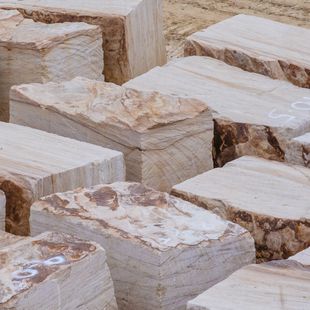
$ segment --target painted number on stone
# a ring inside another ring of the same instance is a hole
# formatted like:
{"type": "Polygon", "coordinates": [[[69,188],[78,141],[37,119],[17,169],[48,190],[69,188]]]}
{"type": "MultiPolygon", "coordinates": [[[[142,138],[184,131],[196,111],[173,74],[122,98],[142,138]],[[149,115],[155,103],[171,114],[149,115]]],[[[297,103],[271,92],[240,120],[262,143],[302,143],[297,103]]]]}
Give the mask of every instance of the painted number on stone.
{"type": "Polygon", "coordinates": [[[55,256],[45,260],[32,261],[27,267],[22,270],[17,271],[12,273],[13,280],[20,280],[32,278],[36,276],[39,272],[36,267],[40,266],[41,265],[49,267],[50,266],[56,265],[60,265],[66,263],[66,258],[62,255],[58,255],[60,256],[55,256]]]}

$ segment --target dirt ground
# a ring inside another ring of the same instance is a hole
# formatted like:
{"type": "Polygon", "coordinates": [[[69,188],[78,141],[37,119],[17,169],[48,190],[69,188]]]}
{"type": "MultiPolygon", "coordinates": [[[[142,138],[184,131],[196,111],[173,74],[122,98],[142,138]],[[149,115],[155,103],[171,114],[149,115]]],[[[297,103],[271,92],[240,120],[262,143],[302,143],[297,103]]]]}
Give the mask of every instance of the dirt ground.
{"type": "Polygon", "coordinates": [[[310,28],[310,0],[273,0],[269,1],[247,0],[229,0],[225,1],[193,0],[164,0],[165,35],[166,35],[167,50],[169,58],[182,56],[184,39],[189,35],[197,31],[231,16],[242,13],[247,14],[260,16],[295,25],[310,28]]]}

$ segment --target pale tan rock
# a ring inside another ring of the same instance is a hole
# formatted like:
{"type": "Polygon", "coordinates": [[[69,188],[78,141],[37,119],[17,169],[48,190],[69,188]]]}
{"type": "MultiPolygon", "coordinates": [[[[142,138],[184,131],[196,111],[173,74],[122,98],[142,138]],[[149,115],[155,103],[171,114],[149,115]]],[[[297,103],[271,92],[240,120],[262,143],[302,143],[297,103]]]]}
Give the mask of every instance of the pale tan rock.
{"type": "Polygon", "coordinates": [[[214,214],[166,193],[158,192],[137,183],[118,182],[110,185],[99,185],[89,189],[80,189],[64,193],[55,194],[43,198],[33,204],[31,210],[31,234],[35,235],[52,227],[58,231],[72,233],[82,238],[96,241],[106,249],[108,262],[115,288],[117,302],[120,309],[150,310],[154,309],[185,309],[187,301],[241,267],[252,262],[255,256],[254,242],[249,233],[239,226],[221,219],[214,214]]]}
{"type": "Polygon", "coordinates": [[[93,79],[102,79],[103,61],[102,40],[100,28],[97,26],[89,25],[85,23],[67,23],[48,25],[41,23],[36,23],[31,20],[24,19],[21,14],[14,10],[0,10],[0,120],[4,121],[8,121],[9,117],[9,91],[11,86],[25,83],[69,80],[77,76],[84,76],[93,79]]]}
{"type": "Polygon", "coordinates": [[[203,101],[213,110],[214,124],[214,138],[213,153],[215,165],[222,166],[227,162],[244,155],[253,155],[263,157],[267,159],[282,161],[289,161],[291,157],[287,158],[286,154],[292,139],[310,131],[310,90],[297,87],[285,81],[274,80],[261,75],[247,72],[214,59],[206,57],[193,56],[173,61],[161,68],[156,68],[147,73],[128,82],[124,86],[139,90],[158,91],[162,93],[182,96],[186,95],[197,98],[203,101]]]}
{"type": "Polygon", "coordinates": [[[231,276],[204,292],[194,299],[188,302],[187,306],[187,310],[242,310],[256,310],[267,309],[280,310],[284,309],[297,310],[305,310],[309,309],[310,301],[310,269],[296,262],[283,260],[285,261],[278,261],[257,265],[252,265],[246,266],[232,274],[231,276]]]}
{"type": "Polygon", "coordinates": [[[49,23],[64,22],[85,22],[90,24],[99,25],[103,33],[103,41],[105,73],[106,80],[114,83],[121,84],[136,76],[145,72],[158,65],[163,65],[166,61],[166,57],[165,42],[163,32],[162,9],[162,0],[61,0],[0,0],[0,8],[11,9],[17,9],[25,16],[37,21],[49,23]]]}
{"type": "Polygon", "coordinates": [[[33,238],[19,238],[8,234],[0,236],[0,241],[8,241],[6,247],[0,247],[1,262],[0,267],[0,309],[32,310],[37,309],[61,310],[82,309],[95,309],[116,310],[117,308],[110,272],[106,262],[105,251],[95,243],[81,240],[69,235],[53,232],[48,232],[33,238]]]}
{"type": "MultiPolygon", "coordinates": [[[[19,241],[24,239],[26,237],[23,237],[11,234],[6,232],[2,230],[0,230],[0,251],[10,245],[14,244],[19,241]]],[[[1,263],[0,266],[2,265],[1,263]]]]}
{"type": "Polygon", "coordinates": [[[0,232],[5,229],[5,208],[6,200],[5,195],[0,189],[0,232]]]}
{"type": "Polygon", "coordinates": [[[223,168],[218,168],[195,177],[173,187],[172,194],[194,203],[242,226],[250,231],[256,242],[257,259],[264,260],[286,258],[310,246],[310,208],[309,204],[310,194],[310,169],[258,158],[245,156],[226,164],[223,168]]]}
{"type": "MultiPolygon", "coordinates": [[[[304,165],[306,167],[310,168],[310,132],[308,132],[301,136],[294,138],[288,146],[288,149],[286,157],[287,157],[289,162],[300,165],[304,165]]],[[[309,99],[309,106],[310,104],[310,97],[309,99]]]]}
{"type": "Polygon", "coordinates": [[[169,191],[173,185],[212,168],[213,167],[212,156],[213,123],[211,113],[203,102],[189,97],[179,97],[163,95],[153,92],[142,92],[131,90],[109,83],[95,81],[83,78],[76,78],[69,82],[22,85],[11,88],[11,122],[36,128],[50,132],[118,150],[124,153],[127,171],[127,181],[137,181],[160,190],[169,191]]]}
{"type": "Polygon", "coordinates": [[[277,22],[259,17],[246,15],[238,15],[213,25],[188,37],[185,44],[185,56],[196,55],[213,57],[226,62],[231,65],[236,66],[248,71],[263,74],[275,79],[287,80],[298,86],[310,88],[310,55],[309,51],[310,29],[303,28],[277,22]]]}
{"type": "Polygon", "coordinates": [[[289,258],[290,260],[294,260],[300,263],[305,266],[309,266],[310,268],[310,247],[306,249],[289,258]]]}
{"type": "MultiPolygon", "coordinates": [[[[121,153],[89,144],[73,140],[22,126],[0,122],[0,189],[6,194],[6,227],[8,231],[16,234],[27,235],[29,231],[29,208],[32,202],[40,197],[56,192],[70,190],[80,186],[90,186],[102,183],[108,183],[124,180],[124,166],[123,157],[121,153]]],[[[4,208],[0,209],[1,226],[3,226],[4,208]]]]}

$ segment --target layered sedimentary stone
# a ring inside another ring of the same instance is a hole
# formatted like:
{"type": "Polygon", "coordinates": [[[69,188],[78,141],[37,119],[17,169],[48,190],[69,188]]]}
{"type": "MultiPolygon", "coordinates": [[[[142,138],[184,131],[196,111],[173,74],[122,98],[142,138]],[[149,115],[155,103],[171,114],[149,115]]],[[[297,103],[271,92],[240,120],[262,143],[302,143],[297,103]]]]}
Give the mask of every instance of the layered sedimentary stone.
{"type": "Polygon", "coordinates": [[[247,72],[214,59],[206,57],[194,56],[176,60],[161,68],[156,68],[147,73],[128,82],[124,86],[140,90],[155,90],[164,93],[182,96],[187,95],[193,96],[202,100],[213,110],[214,124],[214,135],[213,154],[215,166],[222,166],[227,162],[244,155],[253,155],[263,157],[267,159],[282,161],[290,161],[286,154],[292,139],[310,131],[310,90],[297,87],[285,81],[274,80],[261,75],[247,72]]]}
{"type": "Polygon", "coordinates": [[[26,17],[32,18],[33,20],[47,23],[70,22],[84,22],[95,25],[99,25],[102,31],[105,69],[104,71],[106,80],[114,83],[121,84],[136,76],[141,74],[158,65],[163,65],[166,61],[166,55],[164,38],[163,33],[162,10],[162,0],[90,0],[86,1],[82,0],[12,0],[0,0],[0,7],[7,9],[17,9],[26,17]]]}
{"type": "MultiPolygon", "coordinates": [[[[29,209],[32,202],[40,197],[56,192],[70,190],[82,186],[90,186],[102,183],[107,183],[124,180],[124,168],[123,157],[121,153],[89,144],[58,136],[22,126],[0,122],[0,188],[6,195],[6,230],[16,234],[27,235],[29,232],[29,209]]],[[[1,209],[0,216],[2,220],[5,211],[1,209]]]]}
{"type": "Polygon", "coordinates": [[[310,170],[304,167],[288,165],[274,161],[245,156],[226,164],[223,168],[218,168],[200,175],[175,186],[172,191],[173,194],[184,199],[197,204],[217,214],[242,226],[250,231],[256,243],[257,256],[258,260],[266,260],[286,258],[310,246],[310,209],[309,205],[310,193],[310,170]]]}
{"type": "MultiPolygon", "coordinates": [[[[289,162],[296,164],[303,165],[306,167],[310,168],[310,132],[307,133],[301,136],[294,138],[288,146],[287,157],[289,162]]],[[[310,102],[309,100],[309,104],[310,106],[310,102]]]]}
{"type": "Polygon", "coordinates": [[[9,121],[9,91],[11,86],[25,83],[38,82],[59,81],[71,79],[77,76],[83,76],[94,79],[102,79],[103,61],[102,40],[100,28],[97,26],[89,25],[85,23],[68,23],[48,25],[41,23],[36,23],[31,20],[24,19],[18,11],[14,10],[0,10],[0,120],[5,121],[9,121]]]}
{"type": "Polygon", "coordinates": [[[56,310],[61,309],[99,309],[116,310],[117,308],[111,276],[107,265],[105,251],[95,243],[81,240],[72,236],[60,233],[47,232],[34,238],[23,238],[1,233],[0,242],[6,242],[6,246],[0,246],[1,263],[0,268],[0,308],[21,310],[44,309],[56,310]]]}
{"type": "Polygon", "coordinates": [[[0,231],[5,229],[5,208],[6,200],[5,195],[0,189],[0,231]]]}
{"type": "Polygon", "coordinates": [[[185,44],[185,55],[196,55],[213,57],[226,62],[231,65],[239,67],[247,71],[263,74],[275,79],[287,80],[298,86],[310,88],[310,56],[309,52],[310,30],[303,28],[285,24],[254,16],[238,15],[211,26],[188,37],[185,44]]]}
{"type": "Polygon", "coordinates": [[[310,270],[309,266],[304,266],[298,262],[281,260],[257,265],[249,265],[237,271],[225,280],[219,283],[192,300],[188,302],[187,310],[221,310],[228,309],[232,310],[247,309],[259,310],[265,307],[275,310],[289,309],[293,310],[308,309],[310,302],[310,297],[309,293],[310,287],[310,270]]]}
{"type": "Polygon", "coordinates": [[[69,82],[22,85],[12,88],[11,93],[11,122],[24,125],[118,150],[124,153],[127,171],[127,179],[131,181],[137,181],[160,190],[169,191],[173,185],[212,168],[212,150],[213,128],[212,116],[210,111],[202,101],[188,97],[178,97],[160,94],[156,92],[143,92],[127,89],[110,83],[100,82],[83,78],[76,78],[69,82]]]}
{"type": "Polygon", "coordinates": [[[31,234],[35,235],[51,227],[59,231],[75,234],[80,237],[96,241],[106,249],[109,266],[114,284],[119,309],[149,310],[154,309],[185,309],[187,301],[209,287],[226,277],[241,266],[251,263],[255,257],[254,242],[248,231],[239,226],[224,220],[212,213],[168,194],[156,191],[137,183],[118,182],[110,185],[99,185],[89,189],[78,189],[74,191],[55,194],[43,198],[33,204],[31,212],[31,234]]]}

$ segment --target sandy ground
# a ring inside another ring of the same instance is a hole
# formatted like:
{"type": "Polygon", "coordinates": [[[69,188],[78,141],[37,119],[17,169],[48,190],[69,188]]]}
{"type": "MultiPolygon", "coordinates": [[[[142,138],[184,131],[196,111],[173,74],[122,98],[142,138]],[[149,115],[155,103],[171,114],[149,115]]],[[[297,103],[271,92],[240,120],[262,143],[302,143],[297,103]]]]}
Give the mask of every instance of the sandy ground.
{"type": "Polygon", "coordinates": [[[273,0],[269,1],[247,0],[234,0],[220,1],[198,0],[164,0],[165,31],[167,47],[167,51],[170,59],[177,56],[182,56],[184,39],[189,35],[197,31],[231,16],[242,13],[260,16],[295,25],[310,28],[310,0],[304,0],[300,1],[294,0],[273,0]]]}

